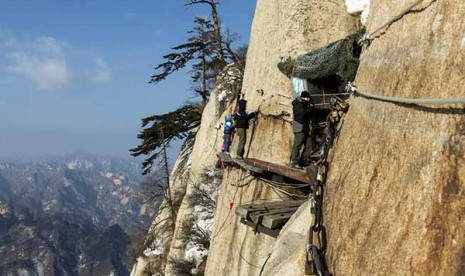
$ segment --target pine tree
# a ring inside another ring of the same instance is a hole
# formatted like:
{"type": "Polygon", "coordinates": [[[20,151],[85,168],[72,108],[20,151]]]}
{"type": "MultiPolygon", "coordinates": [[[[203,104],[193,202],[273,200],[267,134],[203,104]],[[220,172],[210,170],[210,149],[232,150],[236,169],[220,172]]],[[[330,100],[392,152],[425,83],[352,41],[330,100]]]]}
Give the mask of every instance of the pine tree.
{"type": "Polygon", "coordinates": [[[132,156],[137,156],[144,155],[149,156],[142,162],[143,172],[144,175],[150,173],[154,162],[157,158],[162,156],[166,148],[173,139],[182,139],[186,137],[191,130],[199,126],[204,105],[194,104],[188,104],[174,111],[165,114],[155,115],[142,119],[142,126],[143,130],[139,133],[138,137],[141,141],[140,145],[130,150],[132,156]]]}
{"type": "Polygon", "coordinates": [[[175,52],[162,56],[166,61],[155,67],[156,70],[161,70],[161,72],[152,76],[151,77],[150,83],[157,83],[163,80],[172,73],[186,66],[191,61],[195,62],[190,70],[191,78],[193,85],[192,89],[197,94],[201,96],[203,103],[207,102],[216,77],[219,71],[224,66],[223,62],[218,61],[215,54],[215,44],[214,27],[210,20],[198,17],[194,19],[195,27],[188,33],[193,35],[185,43],[172,48],[175,52]]]}
{"type": "Polygon", "coordinates": [[[202,104],[189,104],[169,113],[142,118],[142,130],[138,136],[141,141],[140,145],[130,151],[133,156],[144,155],[148,156],[143,163],[143,174],[149,173],[155,160],[161,155],[172,140],[184,138],[191,130],[200,125],[201,114],[204,106],[208,101],[218,75],[227,63],[235,62],[240,70],[244,69],[245,62],[246,46],[233,51],[232,45],[239,37],[228,30],[223,35],[217,8],[219,2],[212,0],[188,0],[187,6],[199,4],[208,4],[211,9],[210,19],[197,17],[193,20],[195,24],[192,30],[188,32],[191,36],[184,43],[172,48],[173,52],[163,56],[164,62],[154,67],[158,72],[151,76],[150,82],[155,84],[166,79],[171,74],[191,64],[189,72],[191,77],[191,90],[202,98],[202,104]]]}
{"type": "Polygon", "coordinates": [[[223,63],[223,67],[226,63],[225,55],[223,48],[223,41],[221,27],[221,22],[218,13],[218,8],[219,2],[212,0],[188,0],[187,6],[195,5],[200,4],[207,4],[210,8],[210,14],[212,19],[214,39],[217,58],[218,61],[223,63]]]}

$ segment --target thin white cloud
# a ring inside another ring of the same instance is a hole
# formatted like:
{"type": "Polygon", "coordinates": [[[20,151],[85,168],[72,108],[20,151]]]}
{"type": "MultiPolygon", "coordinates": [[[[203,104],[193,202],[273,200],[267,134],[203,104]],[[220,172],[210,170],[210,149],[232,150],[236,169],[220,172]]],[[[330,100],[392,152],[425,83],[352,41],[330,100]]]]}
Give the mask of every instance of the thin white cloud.
{"type": "Polygon", "coordinates": [[[11,52],[7,56],[13,64],[7,67],[6,68],[8,72],[17,73],[25,77],[36,85],[39,90],[59,90],[65,88],[69,82],[69,70],[65,60],[61,58],[45,57],[40,57],[35,55],[22,52],[11,52]]]}
{"type": "Polygon", "coordinates": [[[5,55],[9,62],[9,64],[3,68],[8,72],[20,75],[27,79],[33,85],[40,90],[59,90],[63,89],[69,84],[70,78],[70,71],[65,58],[63,46],[66,44],[50,37],[40,37],[32,41],[26,42],[19,42],[15,37],[3,35],[0,39],[5,49],[5,55]]]}
{"type": "Polygon", "coordinates": [[[94,60],[94,62],[96,66],[96,71],[94,77],[93,75],[93,80],[96,82],[106,82],[110,80],[111,78],[111,76],[109,68],[105,61],[100,57],[96,57],[94,60]]]}
{"type": "Polygon", "coordinates": [[[37,47],[37,48],[42,50],[46,53],[48,53],[57,56],[63,56],[63,49],[65,48],[66,44],[66,43],[59,41],[54,38],[50,37],[38,37],[35,42],[37,47]]]}
{"type": "Polygon", "coordinates": [[[78,83],[101,83],[108,82],[111,78],[111,71],[106,61],[92,50],[75,48],[65,42],[52,37],[46,36],[29,39],[20,39],[8,33],[0,32],[0,72],[7,73],[2,75],[2,79],[7,79],[8,74],[20,76],[31,86],[39,90],[58,91],[62,91],[67,89],[78,83]]]}

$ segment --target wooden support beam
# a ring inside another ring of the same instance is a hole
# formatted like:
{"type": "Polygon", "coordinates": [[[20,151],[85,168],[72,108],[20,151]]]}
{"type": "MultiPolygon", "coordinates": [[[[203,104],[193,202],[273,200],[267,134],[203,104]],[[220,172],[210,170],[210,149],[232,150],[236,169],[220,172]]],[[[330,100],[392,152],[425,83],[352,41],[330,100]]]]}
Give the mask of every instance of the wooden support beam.
{"type": "Polygon", "coordinates": [[[265,227],[272,229],[275,229],[282,228],[294,214],[296,210],[293,210],[293,211],[282,213],[271,214],[267,214],[263,216],[261,224],[265,227]]]}
{"type": "MultiPolygon", "coordinates": [[[[294,206],[296,207],[290,207],[281,209],[277,209],[268,211],[264,211],[252,212],[249,216],[251,221],[255,223],[260,223],[264,226],[271,228],[263,223],[265,217],[268,217],[273,215],[288,214],[290,213],[292,215],[297,210],[299,206],[294,206]]],[[[272,221],[268,223],[271,225],[274,223],[272,221]]]]}
{"type": "Polygon", "coordinates": [[[255,204],[246,204],[236,207],[235,212],[237,215],[241,217],[241,222],[252,227],[257,231],[275,237],[279,234],[280,229],[292,216],[296,211],[306,200],[296,200],[294,201],[278,201],[255,204]]]}
{"type": "Polygon", "coordinates": [[[270,229],[265,227],[261,225],[257,225],[254,223],[250,221],[244,220],[246,219],[241,219],[241,223],[242,223],[251,227],[258,232],[261,233],[268,235],[272,237],[277,238],[280,232],[280,229],[270,229]]]}
{"type": "Polygon", "coordinates": [[[266,211],[270,211],[278,209],[282,209],[294,207],[297,208],[301,206],[306,200],[294,200],[290,201],[281,201],[269,202],[258,204],[247,204],[241,205],[236,207],[235,212],[236,214],[242,218],[246,219],[250,219],[250,214],[254,212],[266,211]]]}

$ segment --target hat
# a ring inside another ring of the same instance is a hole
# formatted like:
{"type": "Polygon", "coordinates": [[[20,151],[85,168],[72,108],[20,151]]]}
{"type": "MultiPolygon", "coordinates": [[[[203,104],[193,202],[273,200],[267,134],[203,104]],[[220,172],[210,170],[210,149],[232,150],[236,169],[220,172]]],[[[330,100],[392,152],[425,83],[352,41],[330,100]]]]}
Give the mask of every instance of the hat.
{"type": "Polygon", "coordinates": [[[310,98],[310,93],[307,91],[302,91],[300,97],[303,98],[310,98]]]}
{"type": "Polygon", "coordinates": [[[246,110],[247,101],[243,99],[241,99],[241,101],[240,99],[238,103],[239,111],[240,112],[245,112],[246,110]]]}

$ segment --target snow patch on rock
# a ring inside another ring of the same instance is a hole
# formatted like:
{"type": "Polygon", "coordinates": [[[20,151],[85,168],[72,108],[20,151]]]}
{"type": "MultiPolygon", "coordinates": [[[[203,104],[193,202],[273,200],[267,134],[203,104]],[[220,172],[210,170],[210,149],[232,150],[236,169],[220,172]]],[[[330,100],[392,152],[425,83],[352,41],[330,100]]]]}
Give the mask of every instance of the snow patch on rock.
{"type": "Polygon", "coordinates": [[[67,187],[71,186],[71,182],[65,177],[64,178],[64,186],[67,187]]]}
{"type": "Polygon", "coordinates": [[[157,246],[153,249],[148,248],[144,250],[143,254],[147,257],[154,256],[158,256],[164,253],[164,247],[160,245],[161,246],[157,246]]]}
{"type": "Polygon", "coordinates": [[[345,0],[345,2],[346,8],[348,13],[353,14],[360,14],[362,24],[365,25],[368,19],[370,8],[370,0],[345,0]]]}
{"type": "Polygon", "coordinates": [[[127,205],[129,201],[129,198],[125,197],[124,198],[120,200],[121,205],[127,205]]]}
{"type": "Polygon", "coordinates": [[[217,97],[220,102],[224,100],[227,95],[226,91],[223,90],[221,93],[219,93],[217,97]]]}
{"type": "Polygon", "coordinates": [[[186,247],[185,259],[190,260],[194,260],[196,263],[196,267],[198,267],[204,259],[204,258],[208,253],[208,249],[205,249],[200,247],[192,242],[189,242],[186,247]]]}

